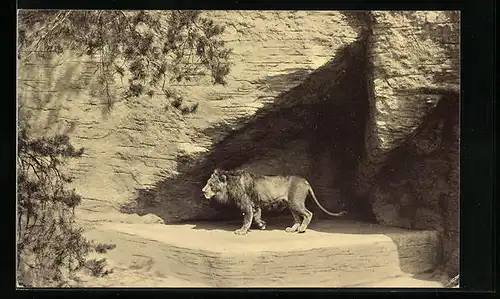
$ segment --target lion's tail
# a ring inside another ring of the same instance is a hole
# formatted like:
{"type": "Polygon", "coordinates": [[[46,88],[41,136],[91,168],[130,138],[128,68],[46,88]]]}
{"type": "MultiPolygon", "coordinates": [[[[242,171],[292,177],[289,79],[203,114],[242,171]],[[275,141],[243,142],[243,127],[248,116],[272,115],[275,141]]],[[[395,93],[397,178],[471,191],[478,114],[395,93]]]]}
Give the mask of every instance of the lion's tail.
{"type": "Polygon", "coordinates": [[[315,202],[319,207],[322,211],[331,216],[336,217],[344,216],[347,212],[345,211],[343,211],[336,213],[331,212],[325,209],[320,203],[317,199],[310,184],[308,183],[309,192],[315,202]]]}

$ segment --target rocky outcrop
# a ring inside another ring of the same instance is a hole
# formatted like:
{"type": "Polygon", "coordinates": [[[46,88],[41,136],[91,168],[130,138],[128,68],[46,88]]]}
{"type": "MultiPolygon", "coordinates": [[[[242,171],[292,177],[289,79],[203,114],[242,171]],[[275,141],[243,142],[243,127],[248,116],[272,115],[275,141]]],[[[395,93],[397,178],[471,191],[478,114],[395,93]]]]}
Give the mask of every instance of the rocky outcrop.
{"type": "MultiPolygon", "coordinates": [[[[172,89],[184,97],[186,104],[199,103],[197,112],[190,115],[182,115],[174,109],[167,109],[169,100],[160,93],[151,98],[146,97],[122,102],[118,97],[111,110],[106,111],[106,97],[102,94],[98,83],[92,79],[97,67],[86,57],[78,57],[69,53],[64,56],[48,60],[36,55],[20,64],[19,81],[19,92],[22,112],[31,112],[30,122],[37,134],[49,134],[67,131],[75,146],[83,146],[86,150],[85,156],[69,165],[69,169],[75,176],[74,187],[85,199],[83,205],[89,204],[91,199],[100,199],[103,205],[107,203],[118,206],[138,195],[146,197],[140,190],[155,186],[158,181],[169,180],[186,182],[166,189],[177,189],[179,193],[167,192],[155,192],[153,202],[173,203],[165,220],[187,219],[205,212],[209,214],[205,205],[199,202],[199,191],[189,186],[189,182],[198,183],[197,178],[179,175],[188,167],[183,157],[197,157],[207,151],[210,147],[240,127],[260,108],[273,101],[276,96],[302,82],[309,73],[331,59],[334,50],[353,41],[356,37],[356,31],[347,23],[340,12],[307,12],[265,11],[261,12],[213,11],[207,12],[215,21],[225,26],[224,40],[233,51],[233,66],[226,86],[212,86],[208,79],[195,83],[172,85],[172,89]]],[[[123,87],[118,80],[112,89],[119,91],[123,87]]]]}
{"type": "MultiPolygon", "coordinates": [[[[106,98],[100,95],[99,85],[91,79],[96,67],[86,59],[68,55],[49,61],[35,57],[20,66],[19,89],[23,111],[32,113],[30,121],[40,134],[66,130],[76,145],[86,147],[86,155],[68,166],[76,176],[74,186],[85,199],[83,205],[99,200],[104,205],[121,206],[123,211],[142,214],[154,213],[167,222],[197,218],[234,218],[240,216],[201,199],[199,190],[214,167],[244,168],[263,173],[299,174],[309,179],[321,201],[331,210],[346,207],[361,220],[373,218],[385,225],[441,231],[444,262],[452,274],[458,270],[458,108],[459,62],[458,58],[459,14],[454,12],[270,12],[211,11],[206,13],[227,27],[224,38],[233,52],[233,67],[226,86],[212,86],[208,81],[170,86],[186,99],[186,104],[199,103],[195,114],[183,115],[169,107],[167,98],[163,94],[127,101],[119,101],[105,114],[106,98]],[[133,205],[122,206],[130,199],[133,205]]],[[[117,82],[113,89],[120,90],[121,82],[117,82]]]]}
{"type": "MultiPolygon", "coordinates": [[[[281,229],[286,223],[271,225],[268,231],[254,231],[241,238],[235,238],[232,232],[232,226],[226,223],[208,223],[161,225],[137,225],[108,223],[87,232],[87,236],[100,241],[104,239],[118,245],[106,255],[120,271],[117,275],[123,274],[122,270],[140,270],[145,278],[142,282],[144,287],[154,284],[145,277],[149,273],[155,277],[176,277],[195,284],[216,287],[358,287],[369,285],[377,285],[381,280],[412,275],[417,277],[432,269],[436,262],[436,241],[437,233],[433,231],[413,231],[346,221],[316,221],[306,234],[288,234],[281,229]]],[[[421,281],[419,287],[430,286],[429,282],[421,281]]],[[[432,287],[440,287],[439,282],[435,282],[432,287]]],[[[96,286],[87,284],[87,288],[96,286]]]]}
{"type": "Polygon", "coordinates": [[[442,232],[444,252],[443,258],[451,275],[455,275],[459,269],[456,251],[458,247],[458,201],[459,185],[458,181],[459,83],[459,12],[373,12],[370,25],[372,30],[370,53],[373,66],[372,77],[369,81],[372,101],[371,113],[367,126],[365,159],[359,165],[357,190],[361,193],[368,191],[372,194],[373,211],[380,223],[402,227],[428,229],[433,228],[442,232]]]}
{"type": "MultiPolygon", "coordinates": [[[[372,62],[371,77],[368,82],[371,101],[371,113],[367,127],[367,156],[364,163],[360,163],[359,176],[365,179],[376,172],[387,153],[412,136],[418,126],[422,124],[424,117],[441,99],[441,92],[429,92],[429,90],[452,90],[458,92],[459,88],[459,12],[382,12],[376,11],[371,13],[371,18],[364,24],[371,30],[369,53],[372,62]]],[[[364,185],[361,181],[359,186],[362,193],[371,184],[368,180],[364,185]]]]}

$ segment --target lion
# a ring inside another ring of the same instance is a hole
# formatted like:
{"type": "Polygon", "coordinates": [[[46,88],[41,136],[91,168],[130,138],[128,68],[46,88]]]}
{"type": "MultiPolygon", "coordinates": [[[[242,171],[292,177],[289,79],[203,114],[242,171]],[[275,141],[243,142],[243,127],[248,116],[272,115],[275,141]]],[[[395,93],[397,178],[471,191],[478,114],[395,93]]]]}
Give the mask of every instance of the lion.
{"type": "Polygon", "coordinates": [[[219,169],[215,169],[208,180],[206,184],[202,189],[203,196],[208,200],[214,198],[221,203],[234,203],[241,211],[243,215],[243,223],[242,227],[234,231],[235,234],[242,235],[247,234],[252,224],[252,219],[262,231],[266,229],[266,223],[261,219],[262,208],[282,202],[289,208],[294,219],[294,224],[284,230],[290,233],[294,232],[303,233],[305,232],[312,219],[313,213],[306,208],[305,201],[309,194],[322,211],[331,216],[337,217],[345,215],[347,211],[342,211],[338,213],[333,213],[328,211],[320,204],[315,195],[311,186],[307,180],[298,176],[281,176],[261,175],[241,170],[236,170],[228,171],[219,169]]]}

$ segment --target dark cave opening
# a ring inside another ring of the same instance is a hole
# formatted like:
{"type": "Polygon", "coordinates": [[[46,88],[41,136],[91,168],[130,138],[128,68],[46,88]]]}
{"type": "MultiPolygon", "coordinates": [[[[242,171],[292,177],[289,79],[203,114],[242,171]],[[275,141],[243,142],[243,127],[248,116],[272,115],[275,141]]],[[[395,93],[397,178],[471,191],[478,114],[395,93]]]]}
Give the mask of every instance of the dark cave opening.
{"type": "MultiPolygon", "coordinates": [[[[314,185],[316,181],[320,185],[326,183],[325,190],[334,190],[334,193],[323,192],[323,201],[328,201],[329,197],[336,196],[338,205],[329,205],[336,210],[346,209],[354,219],[373,222],[374,218],[368,198],[360,197],[355,191],[358,164],[364,154],[365,134],[365,127],[368,116],[368,97],[361,91],[353,94],[352,98],[348,101],[338,104],[333,101],[326,104],[315,105],[312,109],[314,117],[309,118],[314,122],[309,134],[309,148],[308,152],[311,163],[310,179],[314,185]],[[325,154],[329,165],[323,165],[325,154]],[[318,171],[325,167],[326,171],[318,171]]],[[[320,212],[315,214],[323,216],[329,217],[320,212]]]]}
{"type": "Polygon", "coordinates": [[[434,230],[440,233],[440,243],[438,255],[439,264],[447,266],[447,271],[452,277],[458,273],[458,252],[460,235],[459,220],[460,195],[459,166],[460,95],[455,91],[436,89],[434,90],[418,90],[419,94],[425,97],[434,95],[439,98],[435,106],[431,108],[413,134],[387,155],[385,162],[375,177],[375,187],[372,191],[372,199],[373,209],[377,214],[378,222],[384,225],[398,226],[413,229],[434,230]],[[387,213],[382,210],[384,206],[397,213],[387,213]]]}

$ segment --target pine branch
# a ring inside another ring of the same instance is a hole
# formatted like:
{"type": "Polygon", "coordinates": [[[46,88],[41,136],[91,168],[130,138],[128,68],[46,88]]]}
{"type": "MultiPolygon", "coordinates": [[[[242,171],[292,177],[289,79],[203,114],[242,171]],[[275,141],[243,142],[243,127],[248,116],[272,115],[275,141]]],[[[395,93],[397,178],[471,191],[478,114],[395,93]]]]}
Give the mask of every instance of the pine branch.
{"type": "MultiPolygon", "coordinates": [[[[55,24],[47,31],[45,35],[44,35],[39,39],[38,40],[34,46],[34,50],[28,51],[28,55],[24,59],[28,59],[34,52],[38,50],[38,47],[41,42],[45,42],[47,37],[52,33],[57,26],[63,23],[68,17],[72,12],[72,10],[68,10],[65,15],[58,21],[59,16],[63,13],[62,12],[58,13],[58,15],[54,18],[54,22],[55,24]]],[[[38,30],[34,35],[36,35],[39,33],[44,31],[49,24],[47,24],[47,25],[38,30]]]]}

